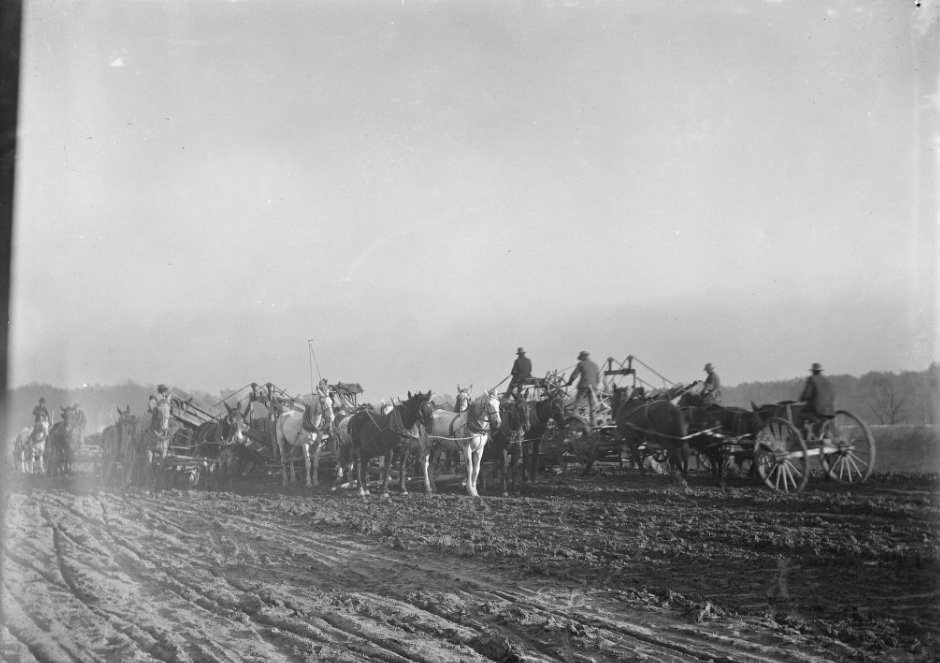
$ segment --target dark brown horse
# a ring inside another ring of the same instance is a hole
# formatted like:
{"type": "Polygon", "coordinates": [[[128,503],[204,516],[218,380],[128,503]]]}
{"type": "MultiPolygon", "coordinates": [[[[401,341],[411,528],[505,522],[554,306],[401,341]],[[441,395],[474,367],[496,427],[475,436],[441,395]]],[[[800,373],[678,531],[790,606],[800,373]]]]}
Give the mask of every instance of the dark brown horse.
{"type": "Polygon", "coordinates": [[[139,418],[131,413],[129,404],[124,411],[117,407],[118,421],[103,430],[101,440],[101,452],[102,468],[100,478],[101,486],[110,486],[115,478],[123,476],[123,473],[119,473],[118,464],[123,468],[133,459],[133,450],[132,445],[133,437],[139,418]]]}
{"type": "Polygon", "coordinates": [[[610,400],[618,430],[642,476],[646,477],[642,461],[641,447],[658,449],[665,452],[674,476],[677,469],[681,474],[683,483],[687,480],[688,459],[690,448],[686,422],[679,407],[668,400],[657,399],[651,400],[641,397],[629,396],[626,388],[615,388],[610,400]]]}
{"type": "MultiPolygon", "coordinates": [[[[759,413],[745,408],[725,406],[705,402],[699,394],[685,393],[679,400],[678,404],[686,421],[689,434],[701,433],[691,440],[691,445],[706,459],[714,477],[720,484],[724,483],[726,469],[730,468],[732,462],[740,470],[745,460],[750,458],[752,454],[741,451],[735,451],[729,454],[724,443],[729,439],[749,438],[753,440],[763,425],[762,419],[759,413]]],[[[752,463],[751,472],[755,469],[752,463]]]]}
{"type": "Polygon", "coordinates": [[[502,486],[502,496],[508,497],[511,492],[516,492],[516,476],[523,454],[523,440],[530,427],[529,419],[530,407],[524,396],[517,394],[512,400],[500,402],[501,425],[491,435],[490,440],[484,449],[483,461],[494,460],[494,478],[501,478],[502,486]]]}
{"type": "MultiPolygon", "coordinates": [[[[535,480],[539,467],[543,438],[550,422],[554,422],[559,430],[565,427],[564,397],[560,395],[554,395],[540,400],[527,402],[529,427],[524,435],[523,446],[523,481],[535,480]]],[[[556,453],[561,454],[560,447],[556,453]]]]}
{"type": "Polygon", "coordinates": [[[414,439],[426,438],[426,417],[431,408],[423,407],[430,402],[431,391],[425,394],[418,392],[413,395],[409,390],[407,401],[393,407],[389,415],[367,410],[355,413],[349,421],[348,427],[361,497],[369,494],[367,487],[367,466],[372,458],[379,456],[383,458],[381,489],[382,497],[389,497],[388,485],[393,457],[398,453],[401,459],[400,492],[407,495],[405,469],[408,465],[408,456],[414,439]]]}
{"type": "Polygon", "coordinates": [[[80,444],[81,433],[79,411],[74,407],[61,408],[62,419],[54,424],[50,430],[46,447],[46,472],[49,477],[71,477],[73,452],[80,444]]]}

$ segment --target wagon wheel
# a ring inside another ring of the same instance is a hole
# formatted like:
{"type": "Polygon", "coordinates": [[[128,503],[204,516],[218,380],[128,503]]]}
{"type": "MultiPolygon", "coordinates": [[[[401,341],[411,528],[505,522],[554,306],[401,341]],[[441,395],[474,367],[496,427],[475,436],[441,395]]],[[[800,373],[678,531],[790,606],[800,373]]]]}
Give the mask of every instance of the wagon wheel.
{"type": "Polygon", "coordinates": [[[567,466],[570,461],[576,463],[581,469],[582,474],[589,472],[595,459],[595,453],[596,441],[593,436],[591,427],[584,421],[576,417],[571,417],[566,421],[565,432],[565,439],[559,451],[558,458],[560,468],[563,474],[567,474],[567,466]]]}
{"type": "Polygon", "coordinates": [[[860,483],[865,481],[873,471],[875,460],[875,441],[867,425],[852,413],[840,410],[836,412],[835,417],[825,423],[819,440],[822,452],[821,461],[824,468],[832,479],[847,483],[860,483]]]}
{"type": "Polygon", "coordinates": [[[807,449],[802,436],[797,428],[787,420],[775,417],[768,421],[757,435],[754,448],[754,462],[759,475],[768,487],[781,492],[800,492],[805,486],[808,479],[808,462],[807,449]]]}

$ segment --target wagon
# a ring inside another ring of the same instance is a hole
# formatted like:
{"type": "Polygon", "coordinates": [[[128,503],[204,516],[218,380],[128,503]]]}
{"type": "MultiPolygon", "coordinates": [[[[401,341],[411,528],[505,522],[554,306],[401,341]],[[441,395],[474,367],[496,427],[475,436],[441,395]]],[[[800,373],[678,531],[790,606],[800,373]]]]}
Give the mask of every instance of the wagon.
{"type": "MultiPolygon", "coordinates": [[[[634,356],[629,354],[622,362],[610,357],[604,362],[603,383],[597,392],[594,416],[592,421],[587,403],[579,403],[572,397],[567,406],[565,428],[555,436],[561,438],[558,453],[560,471],[565,472],[571,463],[576,463],[585,472],[590,471],[595,462],[617,463],[622,469],[625,463],[623,452],[623,440],[616,423],[616,413],[610,403],[616,388],[645,389],[649,400],[675,400],[693,385],[672,382],[634,356]],[[636,366],[641,366],[659,381],[660,385],[639,377],[636,366]]],[[[652,442],[639,446],[640,460],[644,468],[659,473],[667,472],[667,451],[652,442]]]]}
{"type": "Polygon", "coordinates": [[[775,405],[773,413],[754,439],[753,460],[757,473],[768,487],[781,492],[799,492],[806,486],[810,473],[810,458],[817,457],[824,473],[833,480],[849,484],[860,484],[868,479],[874,468],[876,451],[875,440],[867,424],[854,413],[839,409],[833,418],[811,420],[803,418],[799,402],[788,401],[775,405]]]}

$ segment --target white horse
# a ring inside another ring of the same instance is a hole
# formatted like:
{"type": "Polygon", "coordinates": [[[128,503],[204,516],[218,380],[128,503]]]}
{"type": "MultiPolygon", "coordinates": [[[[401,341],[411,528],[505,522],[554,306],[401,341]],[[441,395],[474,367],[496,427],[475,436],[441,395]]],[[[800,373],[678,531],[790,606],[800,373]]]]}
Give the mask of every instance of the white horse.
{"type": "Polygon", "coordinates": [[[17,469],[24,474],[44,473],[44,454],[50,428],[48,418],[43,417],[33,425],[35,426],[24,428],[18,435],[15,442],[14,451],[17,463],[17,469]]]}
{"type": "Polygon", "coordinates": [[[334,413],[332,407],[332,400],[326,393],[316,392],[298,399],[305,406],[304,413],[290,408],[277,418],[275,426],[275,438],[280,452],[283,474],[283,485],[288,485],[288,465],[290,469],[290,481],[295,481],[295,471],[292,456],[293,448],[300,447],[304,457],[306,473],[306,487],[318,486],[319,456],[322,441],[329,436],[334,420],[334,413]],[[311,474],[311,446],[314,447],[312,463],[313,469],[311,474]]]}
{"type": "Polygon", "coordinates": [[[478,398],[470,403],[467,410],[460,412],[451,412],[444,410],[434,410],[427,428],[428,443],[432,451],[423,458],[426,490],[430,493],[434,486],[433,480],[429,475],[429,465],[439,451],[457,450],[462,454],[467,468],[466,486],[468,494],[473,497],[479,497],[476,486],[479,475],[482,454],[489,435],[489,431],[498,429],[501,423],[499,408],[499,401],[495,389],[484,393],[478,398]]]}

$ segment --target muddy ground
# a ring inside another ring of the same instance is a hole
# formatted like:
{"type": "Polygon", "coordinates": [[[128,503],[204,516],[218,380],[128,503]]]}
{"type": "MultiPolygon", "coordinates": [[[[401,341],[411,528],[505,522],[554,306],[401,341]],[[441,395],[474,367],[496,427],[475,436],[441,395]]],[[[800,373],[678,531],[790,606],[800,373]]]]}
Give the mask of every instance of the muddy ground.
{"type": "Polygon", "coordinates": [[[1,658],[6,661],[722,661],[928,660],[940,656],[939,499],[937,479],[876,475],[867,485],[852,488],[814,479],[804,494],[781,496],[743,480],[722,491],[705,478],[693,479],[687,492],[659,475],[643,479],[634,471],[605,467],[589,477],[545,476],[519,496],[503,498],[491,486],[480,499],[467,498],[456,483],[429,499],[416,485],[409,496],[359,498],[356,492],[281,486],[277,478],[245,479],[231,492],[169,490],[154,496],[137,491],[98,490],[88,474],[68,481],[23,476],[6,482],[2,596],[1,658]]]}

